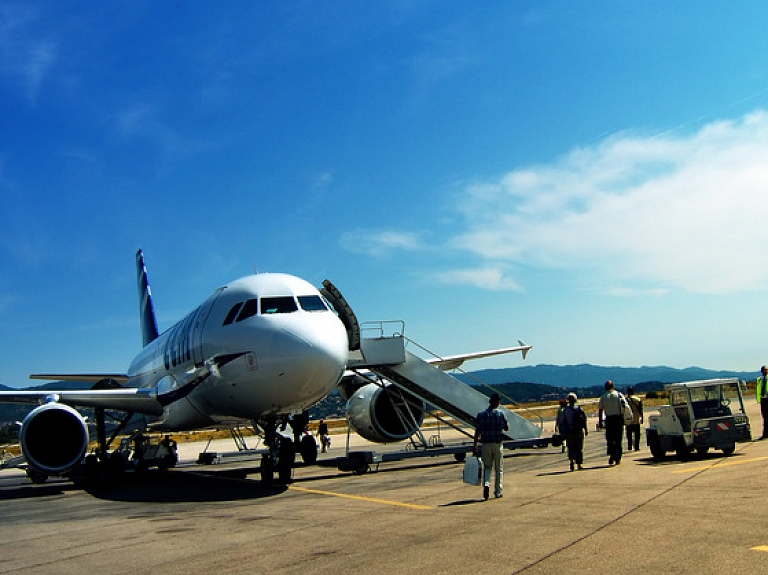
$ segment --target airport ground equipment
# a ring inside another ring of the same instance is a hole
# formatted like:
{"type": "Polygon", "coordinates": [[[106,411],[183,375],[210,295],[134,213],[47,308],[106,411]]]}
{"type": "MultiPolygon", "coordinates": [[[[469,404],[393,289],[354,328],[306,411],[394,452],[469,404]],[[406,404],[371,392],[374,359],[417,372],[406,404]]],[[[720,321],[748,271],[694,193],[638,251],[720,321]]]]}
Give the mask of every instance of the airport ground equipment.
{"type": "Polygon", "coordinates": [[[684,382],[665,385],[665,390],[669,395],[669,404],[659,407],[659,414],[649,416],[649,426],[646,430],[647,443],[655,460],[662,460],[668,452],[674,451],[679,458],[688,457],[694,450],[701,455],[705,454],[710,448],[720,450],[726,455],[733,454],[736,443],[751,441],[750,423],[745,411],[742,390],[743,383],[734,378],[684,382]]]}
{"type": "Polygon", "coordinates": [[[138,432],[122,439],[118,448],[110,454],[110,464],[114,471],[121,471],[126,467],[133,467],[139,472],[145,471],[151,467],[156,467],[162,471],[175,467],[178,461],[176,442],[168,436],[158,437],[138,432]]]}

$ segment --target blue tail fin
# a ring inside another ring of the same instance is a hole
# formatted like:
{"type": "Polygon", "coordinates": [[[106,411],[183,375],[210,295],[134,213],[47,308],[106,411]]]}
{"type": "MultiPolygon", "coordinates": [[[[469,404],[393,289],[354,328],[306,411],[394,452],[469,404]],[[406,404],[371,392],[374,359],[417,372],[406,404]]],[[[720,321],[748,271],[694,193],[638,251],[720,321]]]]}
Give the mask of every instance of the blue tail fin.
{"type": "Polygon", "coordinates": [[[158,329],[151,292],[147,276],[147,273],[142,250],[138,250],[136,254],[138,294],[140,319],[143,346],[147,345],[158,337],[158,329]]]}

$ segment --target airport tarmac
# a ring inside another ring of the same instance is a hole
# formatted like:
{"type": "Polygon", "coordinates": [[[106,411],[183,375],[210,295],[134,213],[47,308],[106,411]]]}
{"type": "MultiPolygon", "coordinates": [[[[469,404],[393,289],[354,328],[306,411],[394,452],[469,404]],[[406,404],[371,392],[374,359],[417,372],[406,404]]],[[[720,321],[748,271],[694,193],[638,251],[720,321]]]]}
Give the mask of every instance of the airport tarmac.
{"type": "MultiPolygon", "coordinates": [[[[121,483],[85,492],[62,480],[34,486],[17,470],[0,470],[0,573],[229,574],[249,572],[276,574],[399,573],[465,574],[470,572],[531,575],[559,573],[599,574],[670,573],[681,574],[768,573],[768,498],[761,484],[768,468],[768,440],[739,444],[733,457],[714,453],[685,461],[653,462],[647,449],[626,453],[620,466],[608,467],[603,434],[591,424],[585,447],[585,470],[572,472],[559,448],[516,450],[505,456],[504,498],[482,501],[481,488],[461,483],[462,467],[451,455],[383,464],[377,472],[355,475],[320,466],[297,467],[291,485],[264,487],[258,480],[258,461],[195,466],[198,446],[183,446],[181,465],[165,474],[149,473],[144,477],[129,476],[121,483]]],[[[760,411],[751,396],[748,401],[753,437],[761,433],[760,411]]],[[[343,456],[345,437],[337,434],[330,453],[320,458],[343,456]]]]}

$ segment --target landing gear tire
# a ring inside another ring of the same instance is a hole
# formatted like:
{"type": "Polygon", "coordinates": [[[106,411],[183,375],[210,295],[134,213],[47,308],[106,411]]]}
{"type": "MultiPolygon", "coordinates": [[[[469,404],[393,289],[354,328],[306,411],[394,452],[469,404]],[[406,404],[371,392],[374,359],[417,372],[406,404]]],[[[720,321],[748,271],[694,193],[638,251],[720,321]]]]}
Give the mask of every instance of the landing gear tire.
{"type": "Polygon", "coordinates": [[[280,446],[278,462],[278,475],[280,483],[287,483],[291,481],[293,465],[295,461],[296,451],[293,442],[288,438],[282,438],[280,441],[280,446]]]}
{"type": "Polygon", "coordinates": [[[265,483],[270,483],[273,481],[274,473],[274,464],[272,458],[270,454],[266,453],[262,455],[260,469],[261,482],[265,483]]]}
{"type": "Polygon", "coordinates": [[[317,462],[318,454],[318,447],[314,438],[309,435],[305,435],[301,440],[299,446],[299,450],[302,460],[306,464],[313,464],[317,462]]]}

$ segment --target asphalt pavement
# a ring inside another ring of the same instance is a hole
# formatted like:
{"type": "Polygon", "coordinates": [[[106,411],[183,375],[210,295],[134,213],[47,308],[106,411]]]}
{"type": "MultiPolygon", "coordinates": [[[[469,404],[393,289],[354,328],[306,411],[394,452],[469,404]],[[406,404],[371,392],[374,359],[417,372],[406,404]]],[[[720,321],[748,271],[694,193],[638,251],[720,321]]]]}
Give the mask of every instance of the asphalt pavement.
{"type": "MultiPolygon", "coordinates": [[[[126,476],[125,480],[86,491],[64,480],[34,486],[17,470],[0,470],[0,573],[214,574],[267,573],[272,574],[401,573],[458,574],[475,573],[547,575],[554,573],[605,574],[673,573],[677,574],[768,573],[768,496],[763,486],[768,466],[768,440],[739,444],[733,456],[712,453],[700,458],[654,462],[646,448],[626,454],[620,466],[608,466],[603,434],[591,423],[585,446],[585,470],[572,472],[559,448],[515,450],[505,455],[504,498],[483,501],[481,488],[462,484],[462,465],[449,455],[382,464],[377,471],[358,475],[323,466],[299,466],[290,485],[261,485],[256,458],[203,466],[192,463],[205,445],[181,445],[182,463],[170,472],[126,476]]],[[[347,437],[336,435],[329,454],[321,454],[321,461],[343,455],[347,437]]],[[[762,431],[759,411],[750,397],[749,410],[754,437],[762,431]]],[[[352,448],[367,447],[355,437],[352,448]]],[[[212,449],[230,449],[214,443],[212,449]]]]}

